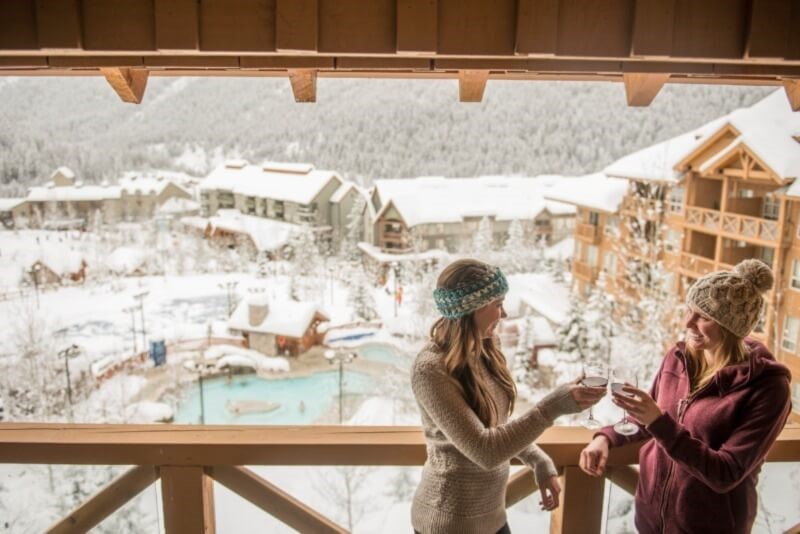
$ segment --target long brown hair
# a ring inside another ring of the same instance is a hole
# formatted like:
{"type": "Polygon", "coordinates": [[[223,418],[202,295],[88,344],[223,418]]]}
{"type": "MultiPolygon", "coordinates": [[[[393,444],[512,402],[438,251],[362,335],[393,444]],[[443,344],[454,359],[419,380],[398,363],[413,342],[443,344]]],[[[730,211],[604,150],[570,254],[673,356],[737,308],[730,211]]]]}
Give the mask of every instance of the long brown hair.
{"type": "Polygon", "coordinates": [[[720,345],[717,349],[718,356],[715,362],[709,366],[703,350],[697,351],[686,346],[687,352],[691,358],[691,366],[689,370],[691,393],[698,391],[712,381],[717,372],[725,367],[746,361],[749,355],[749,349],[742,339],[720,325],[721,332],[722,332],[720,345]]]}
{"type": "MultiPolygon", "coordinates": [[[[444,361],[447,372],[458,386],[468,404],[475,412],[483,423],[490,427],[496,425],[498,420],[498,407],[489,392],[488,385],[479,370],[483,358],[488,371],[497,381],[509,399],[509,415],[513,410],[517,392],[504,356],[500,350],[498,342],[494,337],[483,339],[475,324],[474,312],[456,319],[439,318],[432,327],[430,334],[432,342],[445,354],[444,361]]],[[[486,276],[492,267],[480,261],[469,259],[462,259],[452,263],[443,270],[437,281],[437,288],[455,289],[472,283],[486,276]]]]}

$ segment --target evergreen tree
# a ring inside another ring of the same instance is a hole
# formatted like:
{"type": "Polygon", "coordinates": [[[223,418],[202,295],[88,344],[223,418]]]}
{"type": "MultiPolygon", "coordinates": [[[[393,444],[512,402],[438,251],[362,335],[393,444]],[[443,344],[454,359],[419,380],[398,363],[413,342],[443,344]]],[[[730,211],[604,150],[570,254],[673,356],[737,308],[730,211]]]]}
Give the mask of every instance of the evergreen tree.
{"type": "Polygon", "coordinates": [[[505,267],[508,273],[512,274],[515,273],[526,272],[531,254],[526,242],[524,228],[520,220],[516,219],[511,221],[508,230],[508,236],[506,240],[503,252],[505,267]]]}
{"type": "Polygon", "coordinates": [[[585,317],[588,324],[586,346],[588,361],[592,363],[600,363],[608,365],[610,361],[614,331],[613,304],[612,300],[606,289],[605,273],[601,272],[590,294],[585,310],[585,317]]]}
{"type": "Polygon", "coordinates": [[[558,331],[559,345],[558,350],[569,356],[570,361],[583,363],[587,360],[588,352],[587,348],[589,335],[588,326],[584,317],[584,304],[577,292],[573,291],[570,295],[570,305],[567,319],[558,331]]]}
{"type": "Polygon", "coordinates": [[[491,257],[491,254],[494,249],[492,222],[488,217],[483,217],[479,223],[478,227],[472,241],[472,254],[478,259],[489,261],[491,257]]]}
{"type": "Polygon", "coordinates": [[[363,213],[366,207],[366,202],[362,195],[359,193],[356,198],[347,217],[346,225],[344,235],[341,242],[340,251],[341,256],[348,262],[354,262],[360,260],[361,253],[357,246],[363,239],[363,213]]]}

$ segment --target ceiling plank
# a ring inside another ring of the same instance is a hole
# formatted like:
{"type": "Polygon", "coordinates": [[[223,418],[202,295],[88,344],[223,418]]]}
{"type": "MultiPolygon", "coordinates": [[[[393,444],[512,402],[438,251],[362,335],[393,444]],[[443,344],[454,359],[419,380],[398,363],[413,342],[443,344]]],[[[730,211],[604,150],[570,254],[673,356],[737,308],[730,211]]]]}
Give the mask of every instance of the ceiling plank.
{"type": "Polygon", "coordinates": [[[275,32],[276,44],[276,50],[280,52],[313,52],[318,50],[319,21],[318,6],[318,0],[277,0],[276,11],[276,28],[275,32]]]}
{"type": "Polygon", "coordinates": [[[396,25],[397,11],[394,0],[319,0],[319,51],[323,53],[350,53],[395,54],[397,45],[396,25]]]}
{"type": "Polygon", "coordinates": [[[624,73],[623,78],[628,106],[636,107],[644,107],[649,106],[660,90],[669,78],[669,74],[657,73],[659,74],[647,73],[624,73]]]}
{"type": "Polygon", "coordinates": [[[82,39],[80,13],[81,8],[78,0],[36,0],[36,17],[38,40],[39,45],[42,49],[73,50],[82,48],[82,39]]]}
{"type": "Polygon", "coordinates": [[[435,53],[437,49],[437,0],[397,0],[397,42],[396,49],[398,53],[411,53],[416,54],[435,53]]]}
{"type": "Polygon", "coordinates": [[[471,103],[478,103],[482,101],[486,83],[490,72],[486,70],[461,70],[459,73],[459,96],[460,102],[471,103]]]}
{"type": "Polygon", "coordinates": [[[783,83],[791,108],[795,112],[800,111],[800,79],[798,80],[784,80],[783,83]]]}
{"type": "Polygon", "coordinates": [[[652,57],[669,57],[672,52],[672,45],[676,0],[635,0],[635,13],[632,37],[631,54],[635,56],[652,57]]]}
{"type": "Polygon", "coordinates": [[[557,37],[559,0],[518,0],[515,52],[521,54],[554,55],[557,50],[557,37]]]}
{"type": "Polygon", "coordinates": [[[137,104],[141,103],[147,83],[148,75],[148,71],[143,69],[119,68],[101,68],[100,70],[108,82],[124,102],[137,104]]]}
{"type": "Polygon", "coordinates": [[[152,51],[156,50],[155,39],[155,8],[153,2],[143,2],[139,0],[116,0],[112,2],[105,0],[81,0],[80,5],[83,48],[88,51],[152,51]]]}
{"type": "Polygon", "coordinates": [[[164,51],[198,50],[200,41],[198,2],[194,0],[172,0],[168,1],[156,1],[155,6],[155,27],[156,49],[164,51]]]}
{"type": "Polygon", "coordinates": [[[20,1],[0,1],[0,49],[15,50],[33,50],[39,48],[36,30],[36,8],[33,0],[22,0],[20,1]]]}
{"type": "Polygon", "coordinates": [[[746,58],[782,59],[786,56],[787,50],[789,29],[788,25],[791,18],[791,0],[752,0],[749,29],[745,53],[746,58]]]}
{"type": "Polygon", "coordinates": [[[746,46],[746,37],[744,33],[750,14],[748,7],[751,0],[705,0],[701,2],[694,0],[677,0],[675,14],[671,56],[711,59],[743,59],[746,46]]]}
{"type": "Polygon", "coordinates": [[[317,71],[310,69],[289,69],[288,74],[296,103],[312,103],[316,102],[316,91],[317,71]]]}
{"type": "Polygon", "coordinates": [[[200,4],[200,49],[208,51],[229,52],[275,52],[275,11],[274,0],[203,0],[200,4]]]}
{"type": "Polygon", "coordinates": [[[596,57],[600,56],[611,57],[629,57],[631,48],[631,29],[633,25],[633,7],[632,0],[604,0],[600,2],[593,0],[561,0],[559,4],[558,20],[557,49],[558,55],[596,57]]]}
{"type": "Polygon", "coordinates": [[[517,21],[516,0],[496,0],[489,2],[482,0],[438,0],[438,17],[437,22],[438,32],[437,53],[445,55],[451,54],[466,55],[514,55],[517,21]]]}

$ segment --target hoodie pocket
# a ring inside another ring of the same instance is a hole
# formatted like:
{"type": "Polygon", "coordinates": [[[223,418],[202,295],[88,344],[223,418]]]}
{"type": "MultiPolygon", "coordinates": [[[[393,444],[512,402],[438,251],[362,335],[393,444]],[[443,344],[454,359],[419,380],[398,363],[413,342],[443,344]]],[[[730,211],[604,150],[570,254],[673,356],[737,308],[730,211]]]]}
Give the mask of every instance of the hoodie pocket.
{"type": "Polygon", "coordinates": [[[655,447],[652,447],[652,441],[643,446],[640,452],[639,464],[640,468],[637,489],[637,498],[645,503],[651,503],[657,487],[663,485],[663,481],[659,485],[660,471],[657,460],[655,447]]]}

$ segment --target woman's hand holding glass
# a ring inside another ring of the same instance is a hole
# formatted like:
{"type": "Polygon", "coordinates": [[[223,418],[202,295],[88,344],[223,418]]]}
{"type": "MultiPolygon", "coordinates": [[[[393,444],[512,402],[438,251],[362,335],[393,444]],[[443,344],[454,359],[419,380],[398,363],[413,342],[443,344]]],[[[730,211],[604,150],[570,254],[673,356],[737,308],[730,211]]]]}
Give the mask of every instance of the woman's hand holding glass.
{"type": "Polygon", "coordinates": [[[581,411],[590,408],[596,404],[604,397],[607,392],[605,385],[601,386],[593,387],[584,384],[584,375],[574,380],[570,385],[570,394],[578,405],[581,411]]]}
{"type": "Polygon", "coordinates": [[[621,393],[613,392],[612,399],[615,404],[623,409],[640,424],[645,426],[650,424],[662,415],[662,411],[653,398],[646,392],[638,388],[631,385],[625,385],[622,389],[621,393]]]}

